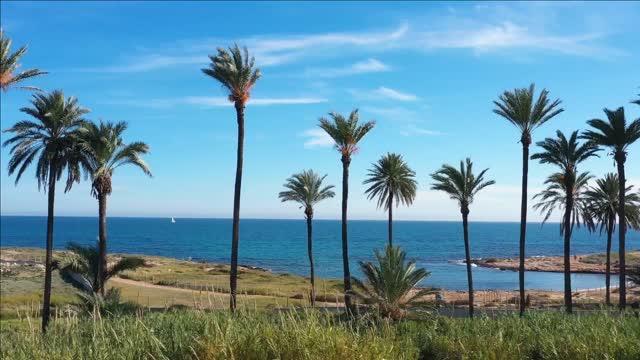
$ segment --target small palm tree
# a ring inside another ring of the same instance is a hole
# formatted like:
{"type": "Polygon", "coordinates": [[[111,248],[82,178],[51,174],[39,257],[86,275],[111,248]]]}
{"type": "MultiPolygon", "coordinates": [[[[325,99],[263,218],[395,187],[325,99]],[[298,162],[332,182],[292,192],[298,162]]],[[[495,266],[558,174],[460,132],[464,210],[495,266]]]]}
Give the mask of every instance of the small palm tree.
{"type": "MultiPolygon", "coordinates": [[[[574,221],[578,216],[575,209],[579,209],[576,194],[582,181],[587,182],[588,174],[579,174],[577,168],[580,163],[593,156],[597,155],[598,150],[596,146],[590,143],[578,144],[578,131],[574,131],[568,140],[561,131],[556,131],[557,138],[548,138],[536,144],[544,151],[533,155],[531,159],[538,159],[540,163],[556,165],[561,171],[553,175],[545,182],[554,188],[549,190],[564,197],[564,204],[560,206],[564,209],[564,217],[561,227],[561,232],[564,236],[564,268],[565,272],[564,287],[564,294],[565,308],[568,313],[572,312],[570,256],[570,241],[574,221]]],[[[544,205],[535,205],[540,209],[547,212],[547,219],[550,215],[552,208],[548,208],[544,205]]],[[[543,202],[547,196],[541,194],[543,202]]]]}
{"type": "Polygon", "coordinates": [[[441,169],[431,175],[434,182],[430,189],[445,192],[452,199],[458,202],[462,216],[465,251],[465,260],[467,269],[469,305],[469,316],[473,318],[474,312],[474,295],[472,273],[468,227],[468,216],[470,211],[469,207],[473,201],[478,192],[488,186],[495,184],[494,180],[485,181],[484,176],[488,169],[484,169],[476,176],[473,172],[473,164],[471,159],[467,158],[466,163],[461,160],[459,170],[450,165],[443,165],[441,169]]]}
{"type": "Polygon", "coordinates": [[[31,103],[32,107],[26,107],[19,110],[32,117],[32,120],[19,121],[10,128],[3,131],[14,133],[14,136],[4,142],[3,146],[12,146],[10,150],[12,156],[8,163],[8,170],[9,176],[16,172],[16,185],[29,166],[36,160],[36,168],[35,175],[38,182],[38,189],[47,184],[48,200],[45,273],[44,294],[42,316],[42,331],[46,332],[49,320],[50,312],[52,261],[54,214],[56,184],[66,170],[67,176],[65,192],[70,190],[74,182],[79,182],[81,175],[81,170],[89,167],[88,156],[78,144],[78,130],[85,122],[82,116],[90,111],[79,106],[77,99],[72,97],[65,98],[63,91],[55,91],[49,94],[34,94],[31,103]]]}
{"type": "Polygon", "coordinates": [[[59,269],[61,277],[64,281],[82,292],[78,294],[84,305],[89,311],[106,310],[112,305],[116,306],[120,305],[120,294],[119,289],[115,288],[109,289],[105,295],[103,288],[106,280],[118,275],[125,271],[132,271],[145,265],[144,259],[136,257],[127,257],[121,258],[116,261],[103,272],[100,270],[101,264],[101,257],[99,246],[82,246],[71,242],[67,247],[68,253],[66,253],[63,260],[56,265],[59,269]],[[104,278],[101,280],[101,272],[104,278]]]}
{"type": "Polygon", "coordinates": [[[535,103],[534,96],[535,85],[531,84],[528,88],[523,88],[506,91],[499,97],[499,101],[494,101],[496,108],[492,111],[507,120],[519,129],[522,148],[522,172],[521,205],[519,255],[519,279],[520,301],[520,316],[524,316],[525,306],[525,273],[524,269],[527,209],[527,196],[529,149],[532,139],[532,132],[539,127],[565,110],[560,107],[561,101],[557,99],[550,103],[547,90],[543,89],[535,103]]]}
{"type": "Polygon", "coordinates": [[[318,126],[322,129],[334,140],[336,149],[341,153],[342,171],[342,248],[345,298],[345,306],[348,313],[353,313],[353,308],[351,298],[351,278],[349,266],[347,226],[348,185],[349,177],[349,168],[351,161],[352,155],[358,151],[358,143],[363,139],[366,134],[374,128],[375,122],[371,121],[359,124],[359,117],[358,110],[354,109],[347,118],[335,112],[328,113],[332,120],[324,118],[320,118],[318,126]]]}
{"type": "Polygon", "coordinates": [[[421,281],[428,277],[431,273],[422,268],[416,268],[415,259],[406,263],[406,253],[399,247],[387,246],[384,256],[378,249],[375,253],[378,264],[363,261],[359,262],[360,268],[366,279],[366,283],[356,278],[352,278],[356,288],[355,295],[366,302],[375,304],[381,315],[392,319],[400,319],[404,314],[407,307],[418,304],[422,296],[436,292],[431,288],[415,289],[421,281]]]}
{"type": "Polygon", "coordinates": [[[619,185],[618,190],[618,223],[620,270],[619,305],[621,310],[625,309],[626,305],[626,269],[625,254],[626,222],[619,219],[626,219],[624,203],[626,205],[625,196],[626,183],[625,172],[625,164],[627,157],[627,148],[640,138],[640,119],[637,119],[627,126],[623,106],[614,111],[603,109],[607,117],[607,121],[599,119],[593,119],[586,122],[594,129],[585,131],[581,137],[594,145],[610,149],[616,163],[617,167],[619,185]]]}
{"type": "Polygon", "coordinates": [[[311,298],[311,305],[315,307],[315,277],[313,256],[312,249],[312,221],[314,213],[314,206],[324,199],[333,198],[336,194],[331,190],[335,187],[332,185],[323,186],[323,182],[327,175],[321,176],[316,173],[312,170],[306,170],[291,176],[284,185],[287,190],[279,193],[279,197],[282,202],[291,201],[299,203],[304,210],[307,226],[307,235],[308,255],[310,266],[311,298]]]}
{"type": "Polygon", "coordinates": [[[388,211],[388,236],[389,246],[393,246],[393,202],[395,197],[397,206],[401,203],[405,205],[411,205],[416,196],[417,186],[417,182],[415,179],[415,173],[406,163],[400,154],[389,153],[376,162],[369,171],[368,177],[362,184],[372,184],[365,192],[370,200],[377,197],[378,201],[377,206],[382,207],[388,211]]]}
{"type": "Polygon", "coordinates": [[[238,127],[237,159],[235,180],[232,234],[231,264],[230,279],[230,308],[233,313],[236,309],[237,277],[238,267],[239,227],[241,190],[243,163],[244,141],[244,112],[246,104],[250,97],[250,92],[257,81],[261,76],[261,71],[254,66],[255,60],[250,56],[246,47],[242,50],[236,44],[229,49],[217,48],[217,55],[209,55],[211,61],[209,68],[201,69],[203,73],[218,81],[229,93],[228,97],[230,102],[233,102],[235,107],[238,127]]]}
{"type": "MultiPolygon", "coordinates": [[[[600,232],[606,231],[607,236],[606,253],[606,286],[605,301],[607,305],[611,305],[610,294],[610,258],[612,242],[612,236],[616,226],[616,219],[618,208],[618,191],[619,182],[616,173],[608,173],[602,178],[596,180],[596,185],[589,188],[585,193],[586,199],[591,216],[594,220],[595,224],[600,228],[600,232]]],[[[640,194],[632,192],[632,186],[628,186],[626,190],[625,199],[626,203],[625,208],[625,212],[627,227],[631,227],[636,229],[640,229],[640,194]]]]}
{"type": "MultiPolygon", "coordinates": [[[[10,53],[10,51],[12,40],[5,35],[4,31],[0,29],[0,88],[6,92],[9,88],[14,86],[29,78],[48,73],[37,69],[32,69],[17,73],[17,71],[20,67],[19,62],[21,58],[27,51],[27,47],[23,46],[14,53],[10,53]]],[[[21,86],[22,89],[39,90],[38,88],[30,86],[21,86]]]]}
{"type": "Polygon", "coordinates": [[[99,246],[100,260],[98,273],[103,275],[98,277],[98,281],[94,287],[104,295],[106,278],[107,258],[107,229],[106,225],[107,209],[107,199],[112,191],[112,177],[115,169],[124,165],[134,165],[151,177],[151,172],[147,164],[142,160],[141,155],[149,153],[149,146],[142,142],[124,143],[122,135],[127,128],[127,122],[112,123],[100,121],[99,124],[87,123],[79,130],[81,142],[92,155],[90,172],[92,180],[92,187],[91,194],[98,200],[99,208],[99,246]]]}

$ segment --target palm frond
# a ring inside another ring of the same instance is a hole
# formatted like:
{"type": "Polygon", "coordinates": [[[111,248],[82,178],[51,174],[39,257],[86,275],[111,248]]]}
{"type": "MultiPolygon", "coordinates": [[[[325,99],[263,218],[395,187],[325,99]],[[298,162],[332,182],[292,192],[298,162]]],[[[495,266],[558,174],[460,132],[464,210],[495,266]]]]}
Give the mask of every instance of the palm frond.
{"type": "Polygon", "coordinates": [[[359,124],[359,116],[358,109],[354,109],[347,118],[340,114],[335,112],[328,113],[331,119],[323,118],[319,118],[319,127],[322,129],[334,140],[336,149],[344,156],[349,157],[353,154],[358,151],[357,145],[364,137],[368,133],[375,127],[375,121],[370,121],[359,124]]]}
{"type": "MultiPolygon", "coordinates": [[[[30,69],[17,73],[17,71],[20,67],[20,59],[27,53],[27,47],[23,46],[13,53],[10,53],[11,43],[12,43],[11,38],[7,37],[4,31],[0,29],[0,87],[3,91],[7,91],[12,87],[17,85],[26,80],[40,75],[47,74],[47,72],[36,69],[30,69]]],[[[31,86],[17,86],[19,88],[39,91],[41,89],[31,86]]]]}
{"type": "Polygon", "coordinates": [[[288,178],[283,186],[288,190],[279,193],[279,197],[282,202],[291,201],[299,203],[305,210],[306,216],[313,216],[313,207],[319,202],[325,199],[334,197],[333,185],[322,185],[327,175],[321,176],[310,169],[295,174],[288,178]]]}
{"type": "Polygon", "coordinates": [[[465,161],[461,161],[458,169],[450,165],[445,164],[437,171],[430,176],[434,182],[431,187],[431,189],[445,192],[452,199],[457,201],[462,210],[468,210],[468,207],[473,201],[478,192],[488,186],[495,184],[493,180],[486,181],[484,176],[489,169],[484,169],[476,176],[473,172],[473,163],[469,157],[465,161]]]}
{"type": "Polygon", "coordinates": [[[368,177],[363,183],[365,185],[370,184],[369,189],[368,187],[365,192],[370,200],[378,197],[377,206],[388,210],[390,206],[390,198],[396,199],[396,206],[403,204],[408,206],[412,204],[416,196],[417,186],[417,182],[415,179],[415,172],[406,164],[401,155],[393,153],[388,153],[371,166],[373,167],[369,170],[368,177]]]}

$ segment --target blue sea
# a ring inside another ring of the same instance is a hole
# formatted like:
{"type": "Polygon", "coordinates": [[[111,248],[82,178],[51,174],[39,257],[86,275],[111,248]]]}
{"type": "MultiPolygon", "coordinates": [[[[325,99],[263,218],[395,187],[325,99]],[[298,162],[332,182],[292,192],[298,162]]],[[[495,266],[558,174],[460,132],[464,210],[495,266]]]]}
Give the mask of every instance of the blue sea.
{"type": "MultiPolygon", "coordinates": [[[[110,252],[156,255],[176,258],[228,263],[230,254],[231,219],[177,219],[173,224],[169,218],[108,218],[108,248],[110,252]]],[[[432,274],[422,285],[464,290],[467,285],[464,265],[460,261],[464,256],[461,222],[397,221],[394,225],[394,244],[402,246],[411,258],[416,259],[418,266],[426,268],[432,274]]],[[[308,263],[306,251],[306,224],[304,220],[281,220],[241,219],[239,257],[240,263],[267,268],[273,271],[308,275],[308,263]]],[[[519,223],[501,222],[472,222],[469,227],[472,258],[501,257],[518,257],[519,223]]],[[[317,276],[342,278],[340,220],[314,220],[314,254],[317,276]]],[[[374,249],[383,249],[387,240],[387,223],[383,221],[349,221],[349,247],[352,272],[359,277],[358,261],[374,260],[374,249]]],[[[1,216],[0,240],[1,246],[45,247],[46,217],[25,217],[1,216]]],[[[97,240],[97,217],[55,217],[55,249],[63,249],[68,242],[91,243],[97,240]]],[[[563,254],[563,243],[558,224],[550,223],[544,225],[529,223],[527,231],[527,256],[563,254]]],[[[517,272],[475,267],[473,271],[475,289],[500,289],[509,290],[518,288],[517,272]]],[[[582,229],[575,229],[572,241],[572,254],[605,252],[606,238],[597,234],[591,234],[582,229]]],[[[526,286],[530,289],[562,290],[563,286],[563,273],[526,273],[526,286]]],[[[604,276],[595,274],[572,274],[572,285],[577,289],[604,287],[604,276]]],[[[631,230],[627,237],[627,249],[640,249],[640,234],[631,230]]]]}

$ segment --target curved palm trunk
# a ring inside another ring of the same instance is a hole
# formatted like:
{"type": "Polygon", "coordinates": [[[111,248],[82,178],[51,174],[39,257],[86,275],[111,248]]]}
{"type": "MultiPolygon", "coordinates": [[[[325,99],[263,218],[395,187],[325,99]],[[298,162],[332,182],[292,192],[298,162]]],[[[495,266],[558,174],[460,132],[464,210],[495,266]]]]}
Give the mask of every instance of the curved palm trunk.
{"type": "Polygon", "coordinates": [[[349,168],[351,158],[348,156],[343,155],[341,160],[343,165],[342,192],[342,248],[343,262],[344,284],[344,295],[345,307],[348,314],[352,314],[354,309],[353,308],[351,296],[351,278],[349,266],[348,246],[347,223],[348,188],[349,168]]]}
{"type": "Polygon", "coordinates": [[[617,165],[619,183],[618,206],[618,224],[619,246],[619,306],[621,311],[625,309],[626,305],[626,276],[625,241],[626,232],[625,197],[626,183],[624,165],[626,158],[626,154],[623,152],[617,152],[615,156],[617,165]]]}
{"type": "Polygon", "coordinates": [[[103,297],[105,293],[107,262],[107,249],[106,226],[107,194],[98,194],[99,212],[99,256],[100,260],[98,265],[97,280],[96,284],[99,286],[93,291],[98,292],[98,290],[103,297]]]}
{"type": "Polygon", "coordinates": [[[571,275],[570,252],[571,226],[571,214],[574,200],[573,197],[573,187],[567,184],[566,188],[567,194],[564,218],[564,296],[565,308],[567,313],[572,313],[572,298],[571,275]]]}
{"type": "Polygon", "coordinates": [[[469,240],[468,229],[468,217],[469,209],[462,209],[463,226],[466,264],[468,281],[469,313],[469,317],[473,319],[474,313],[474,293],[473,286],[472,271],[469,240]]]}
{"type": "Polygon", "coordinates": [[[46,333],[50,318],[51,282],[52,284],[52,257],[53,239],[54,217],[55,188],[56,182],[56,168],[55,161],[51,160],[49,172],[48,197],[47,229],[46,248],[44,292],[42,314],[42,332],[46,333]]]}
{"type": "Polygon", "coordinates": [[[520,316],[524,315],[526,305],[525,298],[525,250],[526,228],[527,211],[528,171],[529,147],[531,141],[530,137],[525,134],[521,140],[523,148],[522,151],[522,178],[521,201],[521,217],[520,228],[519,251],[519,284],[520,306],[520,316]]]}
{"type": "Polygon", "coordinates": [[[389,247],[393,246],[393,196],[393,192],[389,192],[389,199],[388,220],[388,233],[389,247]]]}
{"type": "Polygon", "coordinates": [[[607,306],[611,306],[610,291],[610,266],[611,262],[610,259],[612,243],[612,236],[613,228],[615,220],[615,214],[608,219],[607,238],[606,261],[606,277],[605,282],[606,287],[605,302],[607,306]]]}
{"type": "Polygon", "coordinates": [[[310,275],[311,289],[310,298],[311,306],[315,308],[315,280],[314,263],[312,249],[312,221],[313,215],[310,211],[306,215],[307,226],[308,250],[308,255],[310,266],[310,275]]]}
{"type": "Polygon", "coordinates": [[[230,311],[235,312],[237,305],[236,297],[237,289],[238,248],[239,242],[239,224],[240,208],[241,186],[242,179],[243,157],[244,131],[244,110],[245,106],[242,101],[236,101],[235,106],[237,117],[238,130],[237,149],[237,161],[235,182],[233,215],[232,234],[231,264],[230,277],[230,311]]]}

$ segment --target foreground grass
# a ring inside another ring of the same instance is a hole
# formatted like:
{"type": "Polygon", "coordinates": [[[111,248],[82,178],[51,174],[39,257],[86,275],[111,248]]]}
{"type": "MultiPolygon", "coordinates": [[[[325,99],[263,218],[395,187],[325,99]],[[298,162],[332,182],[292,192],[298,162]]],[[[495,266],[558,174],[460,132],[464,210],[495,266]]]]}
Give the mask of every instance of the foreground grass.
{"type": "Polygon", "coordinates": [[[40,336],[37,321],[15,320],[3,322],[0,332],[1,358],[7,359],[302,359],[640,359],[640,322],[634,314],[621,317],[604,314],[572,316],[551,312],[531,314],[522,319],[515,316],[506,316],[495,319],[479,318],[474,320],[437,317],[392,323],[368,317],[348,321],[332,315],[309,311],[276,313],[243,311],[234,316],[224,312],[184,311],[109,318],[94,320],[71,317],[57,319],[46,336],[40,336]]]}

